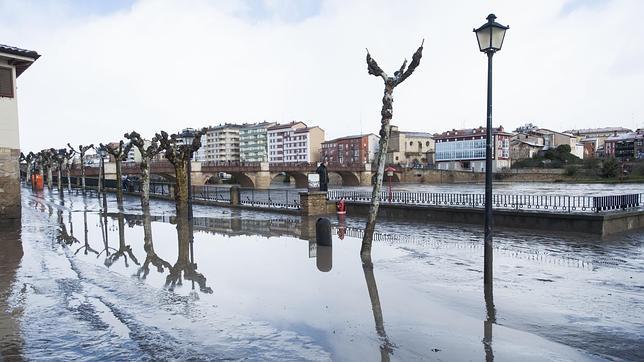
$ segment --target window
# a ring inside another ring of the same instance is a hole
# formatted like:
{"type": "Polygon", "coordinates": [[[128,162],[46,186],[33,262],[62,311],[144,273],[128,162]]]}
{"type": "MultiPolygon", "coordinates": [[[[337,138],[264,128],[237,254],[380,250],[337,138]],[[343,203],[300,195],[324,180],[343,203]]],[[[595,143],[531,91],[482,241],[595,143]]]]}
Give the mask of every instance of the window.
{"type": "Polygon", "coordinates": [[[13,74],[11,68],[6,68],[0,67],[0,97],[5,97],[12,98],[14,97],[13,86],[13,74]]]}

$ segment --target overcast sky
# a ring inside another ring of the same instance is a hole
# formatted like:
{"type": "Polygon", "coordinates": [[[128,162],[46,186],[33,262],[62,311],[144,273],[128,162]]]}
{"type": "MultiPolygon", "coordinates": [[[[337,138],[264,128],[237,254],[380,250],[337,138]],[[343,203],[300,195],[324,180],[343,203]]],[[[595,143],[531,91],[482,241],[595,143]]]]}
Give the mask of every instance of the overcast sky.
{"type": "Polygon", "coordinates": [[[483,24],[488,13],[496,13],[499,22],[510,26],[502,51],[494,56],[494,123],[512,129],[529,121],[555,130],[605,126],[644,127],[644,29],[641,18],[644,13],[644,1],[572,0],[518,1],[354,1],[350,0],[310,1],[251,0],[243,1],[200,1],[122,0],[116,1],[0,0],[0,43],[38,51],[42,56],[18,81],[22,148],[28,151],[71,144],[107,142],[119,139],[125,131],[136,130],[148,137],[162,129],[169,131],[229,122],[280,121],[300,120],[324,128],[328,139],[344,135],[379,131],[382,79],[368,75],[365,60],[367,47],[383,69],[391,73],[411,56],[425,37],[423,58],[415,73],[394,91],[394,123],[404,130],[434,132],[485,125],[486,56],[479,52],[472,29],[483,24]]]}

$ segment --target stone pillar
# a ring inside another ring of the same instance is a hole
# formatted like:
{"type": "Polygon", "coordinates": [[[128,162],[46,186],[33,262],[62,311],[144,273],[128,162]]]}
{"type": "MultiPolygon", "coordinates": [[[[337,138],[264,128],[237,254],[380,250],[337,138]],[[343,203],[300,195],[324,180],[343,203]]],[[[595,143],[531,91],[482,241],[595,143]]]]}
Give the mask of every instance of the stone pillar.
{"type": "Polygon", "coordinates": [[[20,220],[21,214],[20,186],[19,165],[19,157],[20,153],[19,149],[0,147],[0,220],[20,220]]]}
{"type": "Polygon", "coordinates": [[[239,205],[240,203],[240,188],[237,186],[232,186],[229,191],[230,193],[230,204],[233,205],[239,205]]]}
{"type": "Polygon", "coordinates": [[[326,202],[327,204],[326,196],[326,192],[322,191],[312,191],[308,192],[299,192],[300,197],[301,213],[302,216],[311,216],[322,215],[326,214],[326,202]]]}

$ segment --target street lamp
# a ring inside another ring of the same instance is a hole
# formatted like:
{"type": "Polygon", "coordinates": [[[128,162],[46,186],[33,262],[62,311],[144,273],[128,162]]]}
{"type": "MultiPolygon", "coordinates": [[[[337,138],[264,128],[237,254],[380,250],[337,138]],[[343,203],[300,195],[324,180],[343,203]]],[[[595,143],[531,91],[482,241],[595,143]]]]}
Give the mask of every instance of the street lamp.
{"type": "Polygon", "coordinates": [[[104,163],[104,158],[105,158],[107,154],[107,150],[103,147],[98,147],[97,150],[97,154],[99,155],[100,159],[100,165],[99,174],[98,185],[99,193],[104,191],[105,176],[104,163]]]}
{"type": "Polygon", "coordinates": [[[487,18],[488,22],[477,29],[472,30],[476,33],[477,39],[480,51],[486,53],[488,58],[487,106],[486,152],[485,199],[484,243],[484,284],[492,284],[493,276],[492,263],[493,259],[492,238],[492,161],[493,143],[494,145],[492,130],[492,60],[494,53],[501,50],[506,31],[509,27],[495,22],[496,18],[495,14],[490,14],[487,18]]]}
{"type": "Polygon", "coordinates": [[[193,154],[192,147],[192,143],[195,137],[193,131],[185,131],[182,135],[185,147],[189,147],[190,151],[189,154],[187,172],[188,194],[188,207],[189,205],[188,215],[190,222],[190,226],[192,230],[192,220],[193,216],[192,203],[192,195],[191,172],[191,166],[193,154]]]}
{"type": "Polygon", "coordinates": [[[396,169],[391,166],[389,166],[383,171],[385,171],[388,178],[388,195],[389,203],[393,202],[392,201],[392,178],[396,169]]]}

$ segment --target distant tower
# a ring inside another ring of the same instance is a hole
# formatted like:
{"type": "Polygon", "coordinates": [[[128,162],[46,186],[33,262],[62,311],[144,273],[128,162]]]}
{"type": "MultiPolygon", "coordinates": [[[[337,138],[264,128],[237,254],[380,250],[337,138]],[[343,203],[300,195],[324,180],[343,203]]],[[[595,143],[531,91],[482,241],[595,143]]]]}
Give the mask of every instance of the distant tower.
{"type": "Polygon", "coordinates": [[[16,87],[16,80],[40,55],[34,51],[26,50],[0,44],[0,221],[15,221],[21,218],[20,182],[19,159],[20,154],[19,129],[16,87]]]}

